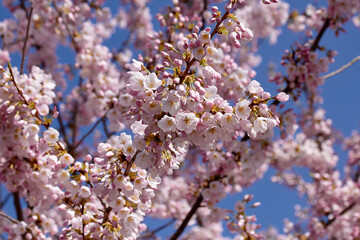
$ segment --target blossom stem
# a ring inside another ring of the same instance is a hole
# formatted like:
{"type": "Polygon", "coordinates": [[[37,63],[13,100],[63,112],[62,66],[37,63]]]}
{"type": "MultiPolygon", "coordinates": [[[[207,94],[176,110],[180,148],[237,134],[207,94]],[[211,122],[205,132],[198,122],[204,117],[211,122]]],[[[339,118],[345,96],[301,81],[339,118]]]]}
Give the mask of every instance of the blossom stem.
{"type": "Polygon", "coordinates": [[[26,32],[26,34],[22,50],[22,56],[21,63],[20,74],[24,74],[23,73],[25,58],[26,52],[25,54],[27,42],[29,37],[29,33],[31,21],[32,13],[33,13],[33,9],[31,6],[30,12],[28,16],[28,22],[26,32]]]}

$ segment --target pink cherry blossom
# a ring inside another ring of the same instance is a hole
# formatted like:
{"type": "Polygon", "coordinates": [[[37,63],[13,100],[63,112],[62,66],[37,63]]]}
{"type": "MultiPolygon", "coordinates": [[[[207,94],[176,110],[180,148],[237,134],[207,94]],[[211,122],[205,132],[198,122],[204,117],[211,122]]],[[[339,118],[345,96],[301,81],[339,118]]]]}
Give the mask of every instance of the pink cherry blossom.
{"type": "MultiPolygon", "coordinates": [[[[158,239],[165,236],[171,239],[229,239],[229,230],[233,239],[360,239],[359,221],[360,134],[356,131],[350,136],[341,136],[336,129],[337,123],[327,116],[321,86],[356,62],[358,57],[337,71],[332,63],[342,61],[343,51],[338,52],[328,44],[332,37],[337,36],[338,46],[344,45],[342,35],[357,36],[348,26],[359,25],[360,4],[358,0],[331,0],[326,4],[311,2],[302,10],[294,9],[292,3],[279,0],[247,1],[243,0],[185,1],[174,0],[165,6],[154,7],[149,0],[124,0],[116,6],[104,1],[4,1],[3,5],[8,14],[2,14],[0,21],[0,187],[5,194],[0,200],[0,239],[158,239]],[[267,228],[248,210],[254,208],[266,210],[266,201],[242,191],[252,191],[251,186],[262,178],[269,173],[271,181],[293,189],[306,199],[304,206],[295,206],[295,217],[284,221],[283,231],[267,228]],[[272,44],[290,32],[284,31],[285,23],[290,31],[298,32],[298,40],[285,48],[282,59],[274,59],[268,74],[257,70],[263,58],[263,41],[267,40],[272,44]],[[161,219],[166,224],[154,230],[147,222],[161,219]],[[234,204],[222,205],[223,200],[234,194],[238,198],[234,204]],[[349,156],[344,159],[336,151],[340,142],[349,156]],[[174,228],[165,234],[157,230],[169,227],[174,228]],[[124,35],[124,41],[115,41],[119,35],[124,35]],[[272,87],[268,87],[266,80],[271,81],[272,87]]],[[[340,93],[333,97],[344,105],[352,106],[340,93]]],[[[352,82],[344,80],[348,89],[352,82]]]]}

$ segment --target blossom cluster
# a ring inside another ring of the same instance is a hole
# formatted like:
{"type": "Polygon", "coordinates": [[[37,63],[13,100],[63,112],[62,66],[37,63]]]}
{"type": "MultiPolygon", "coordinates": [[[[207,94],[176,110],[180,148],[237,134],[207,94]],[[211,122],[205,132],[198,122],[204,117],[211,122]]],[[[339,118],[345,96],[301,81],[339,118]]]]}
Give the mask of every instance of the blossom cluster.
{"type": "Polygon", "coordinates": [[[0,200],[0,236],[12,239],[136,239],[157,238],[156,233],[146,226],[146,217],[171,220],[177,230],[169,239],[178,239],[187,225],[192,227],[180,237],[184,239],[226,239],[224,232],[229,230],[235,239],[260,239],[269,236],[279,239],[310,238],[352,239],[360,236],[359,221],[359,133],[343,141],[349,155],[343,181],[337,165],[339,159],[333,147],[339,138],[320,106],[322,101],[319,90],[337,53],[318,44],[327,28],[333,29],[337,35],[349,20],[359,12],[359,1],[328,0],[328,7],[307,6],[304,15],[297,12],[289,13],[289,4],[279,0],[269,0],[183,1],[173,0],[171,5],[155,16],[161,27],[152,24],[151,1],[124,0],[116,12],[107,1],[38,1],[15,1],[3,0],[3,4],[14,16],[0,21],[0,182],[13,197],[17,220],[2,206],[7,200],[0,200]],[[297,190],[308,199],[308,208],[296,211],[300,219],[306,219],[307,230],[289,220],[285,221],[284,235],[272,230],[262,234],[255,215],[244,214],[246,209],[259,207],[260,203],[251,203],[252,194],[236,202],[234,211],[218,205],[231,193],[239,193],[263,177],[270,165],[277,171],[272,180],[297,190]],[[284,71],[273,75],[270,80],[278,86],[275,95],[267,91],[254,69],[260,63],[259,46],[264,39],[276,42],[285,23],[291,30],[305,32],[305,40],[286,51],[281,61],[284,71]],[[304,110],[297,111],[286,101],[301,99],[305,94],[307,102],[304,110]],[[126,33],[128,38],[114,48],[109,44],[118,31],[126,33]],[[307,169],[311,180],[296,173],[297,166],[307,169]],[[71,52],[72,62],[60,57],[63,50],[71,52]],[[16,53],[20,53],[20,67],[13,67],[16,60],[16,53]]]}

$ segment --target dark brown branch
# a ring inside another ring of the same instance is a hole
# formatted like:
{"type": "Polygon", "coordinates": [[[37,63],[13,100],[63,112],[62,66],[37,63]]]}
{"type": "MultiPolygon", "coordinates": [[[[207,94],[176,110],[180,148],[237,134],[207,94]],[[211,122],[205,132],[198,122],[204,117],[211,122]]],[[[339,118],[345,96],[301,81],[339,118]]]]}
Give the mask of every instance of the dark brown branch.
{"type": "Polygon", "coordinates": [[[205,11],[207,10],[208,0],[204,0],[203,3],[204,4],[203,9],[201,13],[202,21],[202,25],[200,29],[200,30],[204,30],[205,28],[205,22],[206,20],[204,16],[205,11]]]}
{"type": "Polygon", "coordinates": [[[104,119],[102,120],[103,128],[107,138],[110,138],[112,134],[108,131],[106,124],[106,119],[104,119]]]}
{"type": "Polygon", "coordinates": [[[171,236],[170,240],[174,240],[178,239],[178,237],[182,234],[186,227],[188,223],[192,217],[196,212],[197,210],[200,206],[203,200],[204,200],[202,195],[200,194],[196,200],[190,211],[189,211],[187,215],[183,221],[180,226],[175,233],[171,236]]]}
{"type": "Polygon", "coordinates": [[[180,82],[183,83],[185,79],[185,77],[190,69],[190,68],[193,64],[194,62],[195,64],[196,59],[194,58],[188,63],[187,64],[186,68],[183,73],[184,74],[181,74],[180,78],[180,82]]]}
{"type": "Polygon", "coordinates": [[[20,197],[18,192],[14,192],[13,195],[14,200],[14,204],[17,216],[17,218],[19,221],[23,221],[23,217],[21,205],[20,201],[20,197]]]}
{"type": "MultiPolygon", "coordinates": [[[[348,207],[347,207],[340,212],[339,216],[340,216],[346,213],[353,208],[356,204],[356,202],[351,203],[348,207]]],[[[333,218],[327,222],[325,224],[324,222],[324,227],[325,229],[329,227],[337,218],[338,217],[335,217],[333,218]]]]}
{"type": "Polygon", "coordinates": [[[313,44],[310,49],[311,51],[315,51],[318,47],[318,45],[327,28],[330,26],[330,20],[331,20],[330,18],[326,18],[323,25],[318,34],[313,44]]]}
{"type": "Polygon", "coordinates": [[[130,162],[128,162],[124,173],[124,176],[128,176],[131,168],[133,164],[135,161],[136,157],[140,151],[138,150],[132,158],[130,162]]]}
{"type": "MultiPolygon", "coordinates": [[[[76,101],[75,103],[74,110],[72,116],[71,122],[72,136],[72,147],[75,143],[78,131],[77,121],[76,121],[78,113],[79,113],[79,101],[76,101]]],[[[83,78],[81,76],[79,79],[78,86],[80,90],[83,82],[83,78]]],[[[73,150],[72,148],[71,150],[73,150]]]]}
{"type": "Polygon", "coordinates": [[[30,28],[32,13],[33,13],[33,9],[31,6],[30,12],[28,16],[28,22],[26,31],[26,35],[25,37],[23,46],[22,51],[22,56],[21,63],[20,74],[23,74],[24,65],[26,52],[26,47],[29,36],[29,32],[30,28]]]}
{"type": "Polygon", "coordinates": [[[228,9],[222,17],[220,21],[218,22],[217,23],[215,27],[211,33],[211,38],[216,34],[218,29],[220,25],[225,19],[229,13],[228,9]]]}
{"type": "Polygon", "coordinates": [[[59,123],[60,128],[60,132],[62,133],[64,140],[67,146],[69,146],[68,136],[67,138],[67,136],[65,127],[58,107],[55,103],[55,105],[59,112],[59,114],[57,118],[59,123]]]}

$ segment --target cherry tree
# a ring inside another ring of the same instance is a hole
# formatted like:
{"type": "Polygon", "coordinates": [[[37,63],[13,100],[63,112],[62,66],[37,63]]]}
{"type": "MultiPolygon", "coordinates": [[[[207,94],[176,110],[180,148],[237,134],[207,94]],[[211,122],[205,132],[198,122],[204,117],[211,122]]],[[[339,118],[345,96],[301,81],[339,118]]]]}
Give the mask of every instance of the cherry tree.
{"type": "Polygon", "coordinates": [[[157,239],[161,236],[170,239],[230,239],[267,239],[360,239],[360,166],[360,134],[356,132],[349,138],[340,138],[323,108],[319,86],[360,59],[356,58],[335,72],[329,72],[329,65],[335,61],[337,52],[320,43],[326,30],[341,40],[346,22],[360,27],[360,2],[356,0],[329,0],[323,4],[309,4],[304,11],[290,11],[290,4],[279,0],[174,0],[152,17],[148,0],[121,0],[115,10],[102,0],[18,0],[2,0],[3,5],[12,13],[10,18],[0,18],[0,182],[8,194],[0,199],[0,237],[7,239],[157,239]],[[262,228],[255,215],[248,214],[248,208],[261,207],[256,195],[242,194],[243,190],[261,179],[270,167],[276,169],[273,181],[294,189],[307,198],[307,206],[296,208],[296,219],[284,221],[284,232],[262,228]],[[279,91],[270,93],[256,78],[256,68],[261,60],[259,46],[264,39],[274,43],[281,37],[281,26],[302,34],[302,39],[287,48],[279,62],[283,68],[271,72],[269,79],[279,91]],[[338,141],[349,151],[345,168],[340,168],[334,147],[338,141]],[[233,193],[239,193],[241,198],[227,208],[220,207],[218,203],[233,193]],[[169,221],[157,229],[152,229],[146,225],[148,217],[169,221]],[[113,49],[106,42],[120,33],[127,36],[113,49]],[[297,167],[307,168],[310,180],[292,170],[297,167]],[[172,225],[175,230],[165,237],[159,231],[172,225]],[[7,207],[11,198],[16,216],[11,216],[7,207]],[[70,53],[65,59],[62,51],[70,53]]]}

